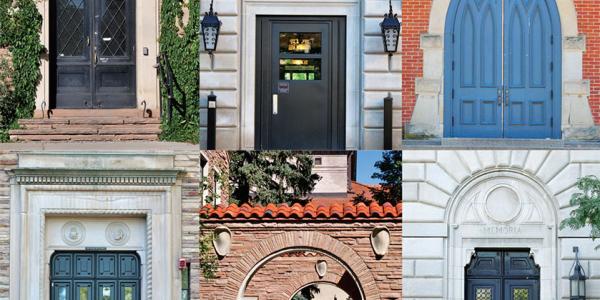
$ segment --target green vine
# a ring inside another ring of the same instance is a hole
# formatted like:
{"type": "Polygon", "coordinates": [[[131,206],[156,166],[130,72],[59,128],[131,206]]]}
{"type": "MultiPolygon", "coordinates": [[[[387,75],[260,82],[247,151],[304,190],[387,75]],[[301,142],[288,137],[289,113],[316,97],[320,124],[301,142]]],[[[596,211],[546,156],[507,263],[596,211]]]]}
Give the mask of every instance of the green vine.
{"type": "MultiPolygon", "coordinates": [[[[173,112],[173,118],[169,121],[166,115],[168,103],[163,103],[162,127],[161,140],[196,143],[199,141],[199,104],[197,99],[199,92],[199,1],[169,0],[162,0],[160,23],[160,51],[168,55],[175,79],[183,90],[183,94],[176,90],[175,97],[179,102],[186,98],[187,116],[182,116],[173,112]],[[188,22],[184,25],[184,8],[189,14],[188,22]]],[[[165,93],[164,87],[160,93],[165,93]]]]}
{"type": "Polygon", "coordinates": [[[214,233],[211,231],[203,235],[202,224],[201,226],[201,233],[199,253],[200,267],[203,277],[208,280],[216,278],[216,274],[218,270],[219,262],[218,258],[214,252],[213,247],[214,233]]]}

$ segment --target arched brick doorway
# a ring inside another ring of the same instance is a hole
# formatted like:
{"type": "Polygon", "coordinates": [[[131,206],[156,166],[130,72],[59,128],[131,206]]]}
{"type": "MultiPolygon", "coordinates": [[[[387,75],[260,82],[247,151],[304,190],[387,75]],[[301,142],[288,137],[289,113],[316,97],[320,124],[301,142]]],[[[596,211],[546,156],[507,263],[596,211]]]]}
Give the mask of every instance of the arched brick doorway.
{"type": "Polygon", "coordinates": [[[384,294],[387,299],[401,299],[401,275],[401,207],[388,204],[382,206],[347,203],[343,205],[328,204],[308,205],[253,207],[246,205],[239,207],[233,205],[214,208],[209,206],[201,210],[204,227],[203,234],[212,234],[215,228],[225,225],[231,232],[231,251],[220,259],[216,279],[202,279],[202,299],[274,299],[289,300],[300,288],[314,282],[326,282],[334,284],[358,299],[380,300],[384,294]],[[389,251],[379,258],[373,251],[369,237],[374,228],[383,226],[389,229],[390,235],[389,251]],[[315,271],[315,261],[320,259],[327,260],[329,268],[325,276],[321,277],[315,271]],[[270,290],[270,294],[260,293],[263,289],[270,290]],[[299,254],[309,258],[291,257],[299,254]],[[286,272],[286,268],[300,272],[286,272]],[[282,286],[275,289],[270,285],[282,286]]]}

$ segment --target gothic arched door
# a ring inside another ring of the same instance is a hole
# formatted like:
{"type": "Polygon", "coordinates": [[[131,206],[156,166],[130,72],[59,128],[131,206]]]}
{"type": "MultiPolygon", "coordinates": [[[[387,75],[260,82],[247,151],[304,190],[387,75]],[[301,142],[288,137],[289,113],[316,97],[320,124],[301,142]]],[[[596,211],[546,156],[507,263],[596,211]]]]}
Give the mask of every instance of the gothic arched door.
{"type": "Polygon", "coordinates": [[[452,0],[446,20],[444,90],[445,96],[444,129],[446,137],[497,138],[560,138],[561,86],[561,36],[560,21],[555,0],[452,0]]]}
{"type": "Polygon", "coordinates": [[[527,250],[478,250],[473,256],[470,263],[465,267],[466,271],[466,300],[540,300],[540,268],[537,266],[527,250]]]}

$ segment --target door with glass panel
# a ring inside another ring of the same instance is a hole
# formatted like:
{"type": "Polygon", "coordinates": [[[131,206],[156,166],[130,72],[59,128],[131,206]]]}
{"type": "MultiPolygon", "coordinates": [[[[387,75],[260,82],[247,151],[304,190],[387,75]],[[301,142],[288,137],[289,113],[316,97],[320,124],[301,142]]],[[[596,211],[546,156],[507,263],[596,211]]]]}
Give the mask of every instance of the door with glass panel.
{"type": "Polygon", "coordinates": [[[258,17],[257,21],[256,126],[255,136],[257,149],[308,149],[321,150],[345,148],[345,17],[258,17]]]}
{"type": "Polygon", "coordinates": [[[560,138],[561,88],[561,29],[556,0],[452,0],[446,22],[444,90],[445,108],[444,123],[445,137],[496,138],[560,138]]]}
{"type": "Polygon", "coordinates": [[[141,279],[139,258],[136,253],[130,252],[56,252],[52,257],[50,274],[51,300],[140,300],[140,285],[141,279]]]}
{"type": "Polygon", "coordinates": [[[52,98],[50,104],[56,108],[124,108],[136,106],[135,76],[135,0],[52,0],[51,11],[52,20],[51,25],[52,39],[50,45],[50,52],[52,73],[51,80],[52,98]]]}
{"type": "Polygon", "coordinates": [[[466,284],[465,291],[467,300],[540,300],[540,284],[539,280],[540,272],[539,266],[536,265],[533,258],[527,250],[478,250],[473,256],[470,263],[466,268],[466,284]]]}

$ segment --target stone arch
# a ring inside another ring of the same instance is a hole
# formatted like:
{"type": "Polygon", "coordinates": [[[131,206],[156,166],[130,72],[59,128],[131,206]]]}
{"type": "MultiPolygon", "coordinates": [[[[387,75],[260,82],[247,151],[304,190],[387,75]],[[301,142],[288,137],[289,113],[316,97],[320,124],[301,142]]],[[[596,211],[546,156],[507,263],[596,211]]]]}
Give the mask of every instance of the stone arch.
{"type": "MultiPolygon", "coordinates": [[[[437,1],[432,0],[427,33],[420,36],[420,46],[423,52],[423,77],[415,79],[415,87],[416,101],[407,131],[414,134],[442,137],[444,125],[444,68],[438,67],[444,64],[444,40],[446,19],[450,5],[454,0],[437,1]]],[[[589,82],[583,79],[583,53],[585,49],[585,38],[579,35],[577,19],[577,13],[574,0],[561,0],[556,2],[561,23],[562,39],[562,78],[561,82],[562,90],[562,138],[586,133],[579,130],[595,126],[593,116],[588,102],[589,92],[589,82]]]]}
{"type": "Polygon", "coordinates": [[[543,201],[536,203],[545,209],[543,216],[551,216],[550,220],[546,220],[549,225],[556,226],[558,221],[559,207],[552,194],[547,188],[545,183],[538,177],[522,169],[513,167],[492,167],[476,171],[459,184],[454,191],[446,208],[445,217],[445,221],[449,224],[456,224],[457,216],[460,212],[459,208],[462,201],[467,201],[462,197],[478,184],[487,180],[502,177],[506,177],[521,181],[529,185],[538,191],[543,201]]]}
{"type": "Polygon", "coordinates": [[[352,275],[360,290],[364,299],[374,300],[381,299],[375,280],[367,265],[359,255],[349,246],[327,235],[317,232],[309,231],[307,232],[287,232],[276,235],[262,241],[252,248],[248,250],[232,269],[229,275],[229,280],[225,288],[225,299],[241,299],[248,284],[254,273],[263,265],[275,257],[288,252],[300,250],[308,250],[318,252],[326,255],[332,258],[346,268],[347,272],[352,275]]]}

